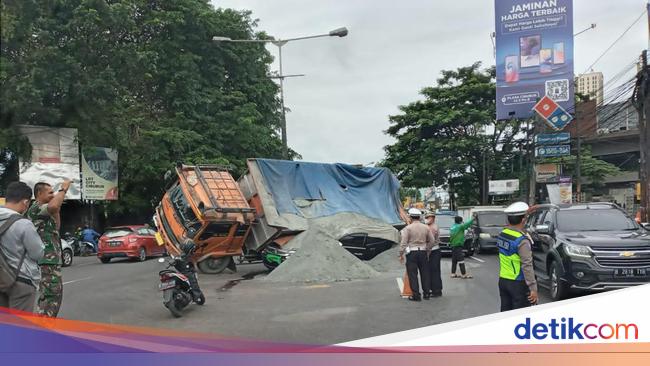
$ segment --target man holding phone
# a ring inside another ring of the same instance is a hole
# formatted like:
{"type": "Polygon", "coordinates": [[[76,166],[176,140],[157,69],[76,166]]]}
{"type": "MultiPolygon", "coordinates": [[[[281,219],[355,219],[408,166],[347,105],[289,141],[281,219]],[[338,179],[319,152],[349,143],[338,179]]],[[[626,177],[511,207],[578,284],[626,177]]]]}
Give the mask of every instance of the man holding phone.
{"type": "Polygon", "coordinates": [[[57,317],[61,305],[63,293],[63,285],[61,271],[61,245],[59,233],[60,225],[60,210],[66,194],[72,182],[66,179],[62,184],[60,189],[55,193],[51,185],[47,183],[39,182],[34,187],[35,200],[25,215],[32,221],[45,245],[44,255],[39,264],[41,271],[41,278],[38,303],[39,313],[50,317],[57,317]]]}

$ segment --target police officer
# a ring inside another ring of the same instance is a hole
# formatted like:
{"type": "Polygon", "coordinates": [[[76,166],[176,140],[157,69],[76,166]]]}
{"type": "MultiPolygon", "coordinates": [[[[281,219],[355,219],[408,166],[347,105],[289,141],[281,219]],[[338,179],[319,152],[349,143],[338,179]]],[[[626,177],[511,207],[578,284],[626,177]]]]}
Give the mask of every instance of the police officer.
{"type": "Polygon", "coordinates": [[[500,272],[499,279],[499,291],[501,303],[501,311],[505,311],[530,306],[537,303],[538,299],[537,290],[537,284],[534,273],[531,242],[528,236],[523,232],[524,218],[529,206],[523,202],[517,202],[504,209],[509,225],[497,236],[497,244],[499,251],[500,272]]]}
{"type": "Polygon", "coordinates": [[[429,300],[431,291],[430,287],[429,272],[427,253],[434,244],[435,240],[428,226],[419,221],[422,214],[420,210],[412,207],[408,212],[412,222],[402,230],[399,254],[400,262],[404,264],[404,255],[406,255],[406,268],[412,293],[408,300],[415,301],[421,301],[421,295],[419,290],[418,273],[419,271],[423,289],[424,298],[429,300]]]}

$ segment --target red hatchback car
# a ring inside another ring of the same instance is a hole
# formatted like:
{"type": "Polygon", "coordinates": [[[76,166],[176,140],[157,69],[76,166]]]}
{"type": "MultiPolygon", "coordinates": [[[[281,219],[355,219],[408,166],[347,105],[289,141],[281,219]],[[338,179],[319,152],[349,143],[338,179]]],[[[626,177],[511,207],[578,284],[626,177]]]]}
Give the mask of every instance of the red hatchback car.
{"type": "Polygon", "coordinates": [[[102,263],[108,263],[113,258],[126,257],[143,261],[149,256],[158,255],[164,255],[166,252],[164,246],[158,246],[155,237],[155,231],[142,225],[134,225],[132,226],[124,226],[108,228],[99,239],[97,256],[102,263]]]}

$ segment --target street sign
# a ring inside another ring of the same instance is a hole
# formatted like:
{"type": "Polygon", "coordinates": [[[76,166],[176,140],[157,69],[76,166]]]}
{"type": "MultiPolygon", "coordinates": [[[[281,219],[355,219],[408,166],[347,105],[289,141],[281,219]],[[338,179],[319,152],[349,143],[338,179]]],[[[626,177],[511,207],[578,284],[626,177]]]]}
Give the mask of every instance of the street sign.
{"type": "Polygon", "coordinates": [[[547,123],[550,127],[556,130],[561,130],[574,118],[548,96],[544,96],[533,108],[547,123]]]}
{"type": "Polygon", "coordinates": [[[570,155],[570,145],[549,145],[547,146],[540,146],[536,147],[535,154],[536,157],[552,157],[565,156],[570,155]]]}
{"type": "Polygon", "coordinates": [[[561,133],[539,134],[535,136],[535,143],[538,145],[555,145],[567,143],[570,141],[570,133],[566,132],[559,132],[561,133]]]}

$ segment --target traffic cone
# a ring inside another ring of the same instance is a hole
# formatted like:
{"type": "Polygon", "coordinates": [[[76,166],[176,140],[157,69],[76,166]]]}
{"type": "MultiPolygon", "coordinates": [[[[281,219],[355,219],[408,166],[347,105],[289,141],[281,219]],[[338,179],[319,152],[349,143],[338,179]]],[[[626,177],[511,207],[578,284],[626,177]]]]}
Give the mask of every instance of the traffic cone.
{"type": "Polygon", "coordinates": [[[411,290],[410,285],[408,274],[405,270],[405,272],[403,278],[403,288],[401,293],[401,297],[403,298],[407,298],[411,296],[413,294],[411,290]]]}

